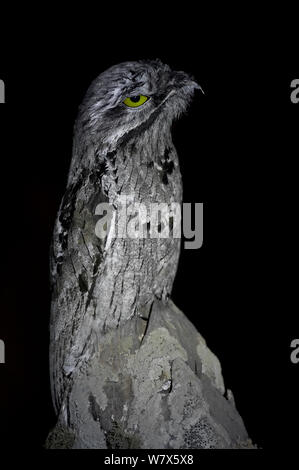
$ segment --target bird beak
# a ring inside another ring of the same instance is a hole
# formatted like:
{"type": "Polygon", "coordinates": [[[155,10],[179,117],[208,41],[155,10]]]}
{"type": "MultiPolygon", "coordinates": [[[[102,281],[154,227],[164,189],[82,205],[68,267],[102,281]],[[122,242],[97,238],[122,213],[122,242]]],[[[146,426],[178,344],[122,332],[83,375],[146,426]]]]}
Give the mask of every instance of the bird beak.
{"type": "Polygon", "coordinates": [[[195,80],[195,79],[184,72],[180,71],[175,71],[171,73],[171,79],[170,81],[174,84],[176,89],[185,88],[191,90],[189,91],[200,90],[204,95],[204,93],[201,87],[195,80]]]}

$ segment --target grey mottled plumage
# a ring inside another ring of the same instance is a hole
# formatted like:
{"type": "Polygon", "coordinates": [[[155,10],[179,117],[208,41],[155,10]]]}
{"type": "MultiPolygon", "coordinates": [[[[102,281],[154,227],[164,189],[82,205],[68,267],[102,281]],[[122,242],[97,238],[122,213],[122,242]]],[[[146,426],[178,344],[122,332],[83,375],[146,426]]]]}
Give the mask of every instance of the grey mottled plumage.
{"type": "Polygon", "coordinates": [[[102,201],[108,201],[116,211],[119,207],[121,195],[131,195],[134,202],[143,202],[146,206],[154,202],[182,202],[182,186],[178,158],[171,136],[171,124],[185,109],[198,85],[183,72],[175,72],[159,61],[154,61],[127,62],[112,67],[103,73],[92,83],[80,108],[78,118],[75,125],[73,151],[66,192],[61,203],[55,227],[51,258],[52,299],[50,353],[51,378],[53,398],[58,413],[65,398],[65,394],[72,381],[72,375],[87,362],[92,353],[99,347],[101,335],[135,315],[148,316],[154,298],[158,297],[166,302],[170,294],[178,263],[180,244],[178,239],[125,239],[100,240],[95,234],[95,226],[99,217],[95,215],[95,208],[102,201]],[[144,95],[150,98],[141,107],[127,108],[123,102],[126,97],[144,95]]]}

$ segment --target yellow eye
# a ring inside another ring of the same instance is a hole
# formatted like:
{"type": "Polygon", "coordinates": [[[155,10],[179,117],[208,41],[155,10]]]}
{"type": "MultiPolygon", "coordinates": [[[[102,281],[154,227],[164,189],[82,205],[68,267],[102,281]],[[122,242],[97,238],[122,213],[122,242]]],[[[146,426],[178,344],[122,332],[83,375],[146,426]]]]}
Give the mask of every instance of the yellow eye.
{"type": "Polygon", "coordinates": [[[149,98],[143,95],[137,95],[135,96],[127,97],[123,102],[126,106],[131,107],[138,107],[144,104],[148,99],[149,98]]]}

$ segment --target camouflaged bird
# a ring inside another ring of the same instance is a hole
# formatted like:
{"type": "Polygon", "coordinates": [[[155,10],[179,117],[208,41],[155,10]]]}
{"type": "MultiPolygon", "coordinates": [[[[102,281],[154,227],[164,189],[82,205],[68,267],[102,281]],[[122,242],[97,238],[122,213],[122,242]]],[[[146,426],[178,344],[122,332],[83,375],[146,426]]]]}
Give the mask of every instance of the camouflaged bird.
{"type": "Polygon", "coordinates": [[[105,238],[96,237],[95,228],[97,221],[96,208],[100,202],[108,202],[115,212],[119,209],[123,195],[130,196],[132,202],[144,203],[148,208],[151,203],[182,203],[182,184],[178,158],[171,136],[171,123],[187,108],[195,89],[200,88],[195,81],[184,72],[173,71],[159,60],[127,62],[111,67],[93,81],[80,107],[74,130],[73,152],[66,190],[56,219],[51,255],[52,302],[50,328],[50,363],[52,392],[55,409],[59,412],[68,386],[71,382],[74,371],[84,364],[98,347],[101,335],[136,315],[147,318],[154,299],[158,298],[166,302],[170,294],[177,268],[180,249],[180,240],[173,237],[154,239],[109,238],[109,228],[105,238]]]}

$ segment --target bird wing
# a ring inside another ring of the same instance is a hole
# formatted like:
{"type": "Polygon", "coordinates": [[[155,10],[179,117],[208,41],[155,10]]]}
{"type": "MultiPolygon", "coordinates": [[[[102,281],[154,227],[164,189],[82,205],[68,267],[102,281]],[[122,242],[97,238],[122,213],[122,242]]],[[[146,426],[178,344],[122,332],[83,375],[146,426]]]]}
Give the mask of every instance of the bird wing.
{"type": "Polygon", "coordinates": [[[55,225],[50,259],[52,296],[50,330],[50,369],[52,396],[56,412],[59,412],[65,391],[75,368],[84,357],[92,332],[91,324],[94,313],[93,290],[96,279],[99,274],[105,250],[107,236],[99,239],[95,232],[95,228],[98,218],[96,214],[96,208],[101,201],[107,203],[108,199],[101,186],[101,179],[95,171],[82,171],[68,186],[61,203],[55,225]]]}

